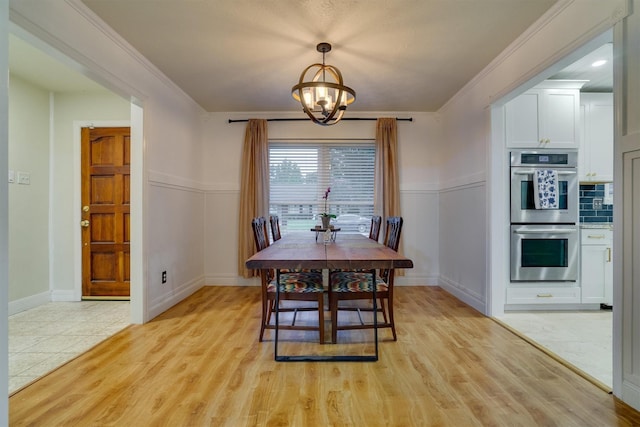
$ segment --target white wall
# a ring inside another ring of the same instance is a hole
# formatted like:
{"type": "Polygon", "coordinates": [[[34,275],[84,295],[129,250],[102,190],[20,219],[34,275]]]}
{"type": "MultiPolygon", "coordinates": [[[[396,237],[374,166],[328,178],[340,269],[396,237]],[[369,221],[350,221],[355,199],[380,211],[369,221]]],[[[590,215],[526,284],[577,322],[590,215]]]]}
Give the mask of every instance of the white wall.
{"type": "MultiPolygon", "coordinates": [[[[409,112],[396,113],[382,112],[377,113],[349,111],[350,117],[413,117],[413,122],[398,121],[400,189],[401,195],[401,213],[405,220],[401,239],[403,252],[414,261],[415,268],[406,270],[406,275],[395,280],[400,284],[437,285],[439,260],[438,251],[438,169],[440,161],[439,147],[443,144],[438,114],[409,112]]],[[[300,111],[287,113],[212,113],[206,117],[203,158],[205,163],[204,178],[206,192],[205,221],[205,267],[206,283],[212,285],[257,284],[257,279],[246,280],[237,276],[237,244],[241,157],[246,123],[228,123],[228,119],[302,117],[300,111]]],[[[376,121],[345,121],[329,127],[321,127],[309,121],[297,122],[269,122],[269,139],[296,138],[356,138],[375,139],[376,121]]]]}
{"type": "Polygon", "coordinates": [[[504,149],[502,136],[491,134],[491,104],[503,102],[503,98],[533,85],[544,78],[541,74],[579,47],[611,26],[626,13],[626,2],[622,0],[590,1],[560,1],[544,16],[469,83],[441,109],[444,129],[443,161],[440,171],[440,179],[447,196],[440,199],[440,214],[442,218],[455,214],[456,220],[441,221],[441,242],[440,253],[444,287],[483,313],[491,314],[492,309],[490,297],[494,292],[498,301],[504,302],[504,294],[492,288],[502,289],[504,277],[497,276],[492,279],[491,272],[504,271],[504,247],[506,225],[492,219],[497,215],[503,215],[508,198],[503,173],[504,149]],[[468,226],[469,222],[476,225],[471,231],[468,226]]]}
{"type": "Polygon", "coordinates": [[[50,137],[49,132],[50,100],[48,91],[35,86],[11,74],[9,86],[9,152],[8,165],[15,175],[15,182],[9,184],[9,302],[25,299],[49,301],[49,143],[50,137]],[[19,184],[18,172],[29,173],[30,185],[19,184]]]}

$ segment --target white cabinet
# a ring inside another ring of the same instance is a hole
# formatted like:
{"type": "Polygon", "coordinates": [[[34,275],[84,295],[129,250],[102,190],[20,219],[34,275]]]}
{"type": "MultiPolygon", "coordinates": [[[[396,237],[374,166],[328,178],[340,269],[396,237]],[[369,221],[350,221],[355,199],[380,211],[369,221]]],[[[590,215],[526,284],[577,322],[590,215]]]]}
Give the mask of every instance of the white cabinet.
{"type": "Polygon", "coordinates": [[[581,121],[582,132],[579,159],[579,174],[581,182],[613,182],[613,139],[614,135],[613,118],[613,95],[609,93],[582,93],[580,99],[581,121]]]}
{"type": "Polygon", "coordinates": [[[517,97],[505,105],[506,145],[511,148],[578,148],[580,135],[580,95],[579,88],[585,83],[582,81],[548,81],[517,97]]]}
{"type": "Polygon", "coordinates": [[[612,301],[612,284],[613,280],[612,257],[612,231],[609,229],[581,229],[581,236],[582,249],[581,254],[581,278],[580,282],[582,290],[582,303],[605,303],[611,305],[612,301]]]}

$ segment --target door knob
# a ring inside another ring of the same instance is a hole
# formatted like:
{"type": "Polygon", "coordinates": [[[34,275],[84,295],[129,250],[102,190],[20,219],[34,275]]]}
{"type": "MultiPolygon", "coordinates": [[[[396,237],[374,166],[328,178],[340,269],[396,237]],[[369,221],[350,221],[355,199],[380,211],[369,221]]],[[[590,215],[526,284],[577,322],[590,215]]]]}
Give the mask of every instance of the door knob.
{"type": "Polygon", "coordinates": [[[81,226],[85,228],[89,227],[90,222],[88,221],[90,220],[82,220],[81,222],[81,226]]]}

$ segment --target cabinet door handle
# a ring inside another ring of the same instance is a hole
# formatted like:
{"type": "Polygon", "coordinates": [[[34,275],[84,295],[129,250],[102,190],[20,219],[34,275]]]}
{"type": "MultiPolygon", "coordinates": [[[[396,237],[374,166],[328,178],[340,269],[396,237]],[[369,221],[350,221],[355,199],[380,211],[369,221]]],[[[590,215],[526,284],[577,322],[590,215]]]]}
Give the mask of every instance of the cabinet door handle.
{"type": "Polygon", "coordinates": [[[611,248],[607,248],[607,262],[610,263],[612,259],[612,252],[611,248]]]}

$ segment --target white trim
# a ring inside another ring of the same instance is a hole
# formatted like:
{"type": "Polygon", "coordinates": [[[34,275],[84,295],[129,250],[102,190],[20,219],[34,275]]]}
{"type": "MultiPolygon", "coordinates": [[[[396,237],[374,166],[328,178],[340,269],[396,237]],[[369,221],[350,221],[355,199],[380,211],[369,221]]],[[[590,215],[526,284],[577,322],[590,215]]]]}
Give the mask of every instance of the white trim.
{"type": "Polygon", "coordinates": [[[130,116],[131,122],[131,157],[130,161],[131,165],[130,188],[131,194],[130,221],[130,261],[130,297],[131,323],[141,324],[149,320],[147,306],[148,285],[147,281],[148,261],[145,251],[147,247],[146,239],[148,226],[144,216],[148,211],[147,197],[148,193],[148,187],[145,170],[145,164],[146,146],[144,138],[144,106],[132,103],[130,116]]]}
{"type": "Polygon", "coordinates": [[[453,191],[457,191],[470,188],[474,188],[482,186],[486,184],[486,173],[483,171],[471,175],[463,176],[453,179],[445,181],[440,189],[439,193],[444,193],[453,191]]]}
{"type": "Polygon", "coordinates": [[[251,278],[246,278],[233,274],[207,274],[204,279],[205,286],[260,286],[259,278],[255,277],[251,278]]]}
{"type": "MultiPolygon", "coordinates": [[[[487,106],[505,97],[512,92],[524,92],[523,87],[529,88],[543,80],[540,75],[544,74],[549,75],[553,74],[551,68],[558,71],[580,57],[571,55],[579,49],[588,41],[597,37],[621,20],[630,13],[628,4],[622,4],[612,15],[605,18],[592,27],[589,31],[573,41],[523,74],[497,92],[489,96],[486,102],[487,106]]],[[[465,96],[476,86],[481,84],[483,80],[509,59],[511,55],[523,48],[523,46],[541,32],[571,5],[576,0],[560,0],[555,4],[538,20],[505,49],[488,65],[453,96],[439,109],[438,113],[445,111],[459,99],[465,96]]]]}
{"type": "Polygon", "coordinates": [[[149,314],[151,319],[159,315],[186,298],[191,295],[204,286],[205,282],[205,277],[204,275],[177,286],[173,292],[165,294],[158,298],[150,302],[149,314]]]}
{"type": "MultiPolygon", "coordinates": [[[[147,71],[161,82],[167,87],[180,93],[194,106],[201,110],[203,109],[174,82],[163,73],[158,68],[139,52],[127,41],[110,27],[80,0],[65,0],[79,15],[91,24],[94,28],[98,30],[115,45],[127,54],[131,58],[137,62],[147,71]]],[[[129,86],[127,82],[123,81],[107,69],[96,63],[89,58],[74,51],[75,55],[82,58],[81,63],[88,65],[89,70],[100,70],[100,76],[106,77],[109,82],[115,83],[115,88],[125,89],[127,97],[132,96],[136,97],[141,100],[144,100],[144,96],[133,87],[129,86]]]]}
{"type": "Polygon", "coordinates": [[[438,285],[443,289],[465,303],[482,313],[486,312],[485,311],[486,302],[483,296],[470,290],[462,284],[441,276],[438,285]]]}
{"type": "Polygon", "coordinates": [[[8,314],[9,316],[49,303],[51,300],[51,293],[48,291],[33,295],[27,297],[12,301],[8,302],[8,314]]]}
{"type": "Polygon", "coordinates": [[[206,191],[205,186],[196,181],[156,171],[148,171],[148,178],[149,184],[159,187],[171,188],[176,189],[201,193],[206,191]]]}
{"type": "Polygon", "coordinates": [[[55,94],[51,91],[49,94],[49,144],[48,161],[49,165],[48,186],[48,257],[48,287],[51,292],[54,290],[54,264],[52,261],[54,258],[54,234],[53,232],[55,225],[53,221],[53,203],[55,191],[54,181],[55,163],[54,159],[55,147],[55,94]]]}
{"type": "MultiPolygon", "coordinates": [[[[246,286],[260,286],[259,279],[256,277],[248,279],[230,274],[217,275],[219,274],[211,274],[204,277],[204,286],[246,286]]],[[[404,276],[395,276],[394,286],[439,286],[440,280],[439,276],[417,276],[406,275],[404,276]]]]}
{"type": "Polygon", "coordinates": [[[51,301],[56,302],[72,302],[81,301],[81,295],[74,290],[51,290],[51,301]]]}

